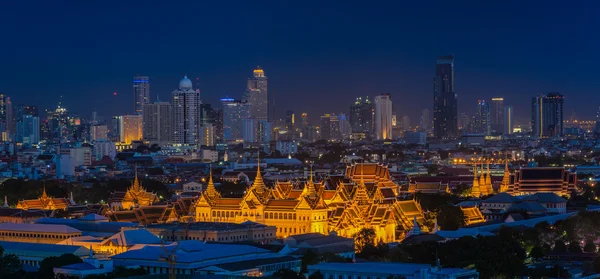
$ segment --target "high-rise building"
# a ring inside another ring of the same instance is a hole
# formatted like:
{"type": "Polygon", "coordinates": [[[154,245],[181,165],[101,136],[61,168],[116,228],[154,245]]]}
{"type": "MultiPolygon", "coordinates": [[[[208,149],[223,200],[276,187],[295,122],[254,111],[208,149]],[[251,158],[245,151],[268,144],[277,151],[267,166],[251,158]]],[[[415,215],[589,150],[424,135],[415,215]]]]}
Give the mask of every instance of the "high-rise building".
{"type": "Polygon", "coordinates": [[[341,136],[343,139],[347,139],[351,137],[352,132],[352,128],[348,120],[348,117],[344,114],[343,113],[338,115],[339,127],[340,132],[341,136]]]}
{"type": "Polygon", "coordinates": [[[465,114],[467,113],[461,112],[458,118],[458,126],[460,130],[467,131],[469,130],[471,120],[469,116],[469,115],[465,114]]]}
{"type": "Polygon", "coordinates": [[[542,95],[532,98],[532,127],[533,135],[537,137],[548,137],[561,136],[563,133],[563,112],[564,96],[559,93],[549,93],[546,95],[542,95]]]}
{"type": "Polygon", "coordinates": [[[320,133],[321,139],[332,140],[341,140],[342,136],[340,129],[340,124],[338,116],[334,114],[324,114],[321,118],[321,129],[320,133]]]}
{"type": "Polygon", "coordinates": [[[428,132],[429,132],[431,125],[430,111],[427,109],[423,109],[420,119],[419,124],[419,130],[427,133],[428,132]]]}
{"type": "Polygon", "coordinates": [[[70,135],[69,130],[72,124],[69,118],[69,115],[67,109],[59,105],[55,110],[46,110],[46,116],[48,128],[48,133],[47,138],[52,141],[65,142],[70,140],[70,135]]]}
{"type": "Polygon", "coordinates": [[[134,108],[135,113],[139,115],[143,115],[143,109],[144,105],[150,103],[150,95],[149,91],[150,87],[149,78],[150,77],[146,76],[135,75],[133,81],[134,108]]]}
{"type": "Polygon", "coordinates": [[[289,110],[286,111],[285,122],[285,128],[289,130],[289,131],[293,131],[295,128],[295,115],[293,111],[289,110]]]}
{"type": "Polygon", "coordinates": [[[504,133],[505,135],[509,135],[513,133],[514,121],[514,114],[513,107],[509,105],[508,105],[504,107],[504,133]]]}
{"type": "Polygon", "coordinates": [[[441,56],[437,58],[436,75],[433,80],[434,102],[433,101],[434,113],[434,136],[437,138],[454,138],[458,136],[458,112],[457,95],[454,89],[454,55],[448,56],[441,56]]]}
{"type": "Polygon", "coordinates": [[[90,141],[94,142],[97,141],[107,141],[108,139],[108,127],[105,125],[93,125],[91,126],[90,127],[90,141]]]}
{"type": "Polygon", "coordinates": [[[152,144],[156,144],[163,145],[171,143],[173,133],[171,128],[172,124],[172,107],[170,103],[158,101],[152,104],[144,104],[143,109],[143,133],[144,139],[148,141],[152,144]]]}
{"type": "MultiPolygon", "coordinates": [[[[9,140],[10,138],[11,140],[16,133],[16,124],[14,115],[13,106],[10,97],[6,97],[5,105],[6,113],[6,125],[7,129],[6,129],[8,136],[9,140]]],[[[38,127],[39,125],[39,118],[38,120],[38,127]]]]}
{"type": "Polygon", "coordinates": [[[199,144],[202,146],[213,146],[215,145],[214,134],[214,126],[211,124],[207,124],[200,127],[200,133],[199,131],[200,136],[200,140],[199,144]]]}
{"type": "Polygon", "coordinates": [[[407,116],[403,116],[402,119],[402,124],[401,124],[403,132],[404,131],[410,131],[411,129],[410,122],[410,118],[407,116]]]}
{"type": "Polygon", "coordinates": [[[38,109],[36,106],[30,105],[25,105],[21,104],[17,106],[15,116],[15,121],[18,122],[22,121],[24,115],[30,115],[36,117],[40,116],[39,115],[38,109]]]}
{"type": "Polygon", "coordinates": [[[473,125],[473,132],[486,135],[490,135],[491,131],[490,122],[490,107],[488,103],[483,100],[478,100],[476,113],[473,125]]]}
{"type": "Polygon", "coordinates": [[[259,120],[263,120],[274,121],[273,112],[273,102],[272,98],[268,93],[268,79],[265,75],[263,70],[259,67],[253,71],[253,77],[248,79],[246,95],[246,99],[250,106],[250,118],[259,120]]]}
{"type": "Polygon", "coordinates": [[[140,115],[124,115],[119,118],[120,122],[119,126],[120,130],[119,134],[120,136],[120,142],[124,143],[129,144],[134,141],[142,140],[143,136],[143,117],[140,115]]]}
{"type": "Polygon", "coordinates": [[[40,121],[39,117],[34,116],[30,115],[23,115],[21,120],[16,126],[16,141],[25,144],[36,144],[40,142],[40,121]]]}
{"type": "Polygon", "coordinates": [[[249,115],[249,106],[247,102],[236,100],[229,98],[222,98],[221,102],[223,106],[223,118],[223,139],[225,142],[242,140],[244,138],[243,131],[244,124],[242,119],[247,119],[249,115]]]}
{"type": "Polygon", "coordinates": [[[196,145],[199,141],[198,135],[201,122],[201,107],[200,90],[193,90],[192,81],[185,76],[179,83],[179,88],[172,92],[172,128],[173,134],[171,139],[173,143],[178,144],[196,145]]]}
{"type": "Polygon", "coordinates": [[[250,118],[242,119],[242,127],[243,141],[249,143],[266,143],[270,141],[271,137],[271,130],[270,123],[266,120],[259,120],[250,118]]]}
{"type": "Polygon", "coordinates": [[[305,139],[309,139],[307,138],[308,134],[308,130],[307,130],[309,125],[308,118],[308,114],[305,112],[301,114],[300,125],[301,138],[305,139]]]}
{"type": "Polygon", "coordinates": [[[358,97],[354,103],[350,107],[349,121],[352,128],[353,133],[363,133],[368,136],[372,136],[373,132],[374,122],[374,114],[373,103],[369,99],[367,95],[365,98],[358,97]]]}
{"type": "Polygon", "coordinates": [[[375,117],[375,138],[382,140],[392,139],[392,102],[390,94],[384,94],[375,96],[375,107],[374,111],[375,117]]]}
{"type": "Polygon", "coordinates": [[[213,120],[215,141],[218,142],[223,142],[223,136],[224,132],[223,127],[224,129],[223,122],[223,110],[218,108],[213,108],[211,112],[211,116],[210,116],[213,120]]]}
{"type": "Polygon", "coordinates": [[[495,98],[492,98],[490,112],[490,125],[492,134],[500,134],[504,132],[504,99],[499,97],[495,98]]]}

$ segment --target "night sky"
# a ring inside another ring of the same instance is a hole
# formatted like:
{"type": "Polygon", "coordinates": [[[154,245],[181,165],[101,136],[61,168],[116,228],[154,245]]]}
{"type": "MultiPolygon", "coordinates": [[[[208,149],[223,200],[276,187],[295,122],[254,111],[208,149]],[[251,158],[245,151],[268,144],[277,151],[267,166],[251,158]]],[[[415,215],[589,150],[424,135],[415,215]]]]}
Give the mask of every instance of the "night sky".
{"type": "Polygon", "coordinates": [[[218,99],[225,96],[240,98],[253,68],[260,64],[270,81],[269,92],[275,94],[279,117],[288,109],[311,114],[313,119],[325,112],[347,112],[350,104],[358,96],[391,92],[396,114],[410,116],[412,124],[416,124],[421,110],[432,106],[432,82],[437,55],[455,54],[456,90],[459,95],[459,112],[474,112],[476,100],[500,96],[505,97],[505,103],[514,105],[518,123],[530,119],[531,96],[555,90],[566,95],[565,114],[568,118],[574,110],[580,118],[593,118],[600,103],[598,88],[600,58],[599,1],[483,1],[300,1],[293,6],[286,1],[1,1],[0,10],[0,91],[11,96],[15,104],[23,103],[37,105],[42,108],[55,107],[62,95],[66,108],[86,117],[95,109],[103,116],[131,113],[133,106],[131,83],[135,73],[151,77],[151,98],[167,100],[185,73],[193,79],[198,77],[203,100],[220,108],[218,99]]]}

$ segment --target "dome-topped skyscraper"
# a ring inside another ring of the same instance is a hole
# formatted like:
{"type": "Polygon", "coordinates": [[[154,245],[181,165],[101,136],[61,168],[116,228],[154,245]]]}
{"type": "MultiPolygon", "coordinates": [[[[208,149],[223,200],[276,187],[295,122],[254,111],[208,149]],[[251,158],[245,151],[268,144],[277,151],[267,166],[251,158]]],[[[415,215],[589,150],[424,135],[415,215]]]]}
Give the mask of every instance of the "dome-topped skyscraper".
{"type": "Polygon", "coordinates": [[[179,86],[180,89],[185,90],[189,90],[193,89],[192,82],[187,76],[183,76],[185,77],[180,81],[179,86]]]}

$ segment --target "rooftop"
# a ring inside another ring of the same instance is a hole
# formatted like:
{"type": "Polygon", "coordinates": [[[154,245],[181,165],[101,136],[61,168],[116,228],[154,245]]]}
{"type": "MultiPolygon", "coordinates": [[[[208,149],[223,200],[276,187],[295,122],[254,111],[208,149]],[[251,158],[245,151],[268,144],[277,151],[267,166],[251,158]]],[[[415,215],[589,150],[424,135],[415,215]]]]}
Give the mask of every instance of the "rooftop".
{"type": "Polygon", "coordinates": [[[57,233],[66,234],[77,233],[81,233],[81,231],[66,225],[47,224],[43,224],[15,223],[0,223],[0,231],[20,231],[29,232],[52,233],[57,233]]]}

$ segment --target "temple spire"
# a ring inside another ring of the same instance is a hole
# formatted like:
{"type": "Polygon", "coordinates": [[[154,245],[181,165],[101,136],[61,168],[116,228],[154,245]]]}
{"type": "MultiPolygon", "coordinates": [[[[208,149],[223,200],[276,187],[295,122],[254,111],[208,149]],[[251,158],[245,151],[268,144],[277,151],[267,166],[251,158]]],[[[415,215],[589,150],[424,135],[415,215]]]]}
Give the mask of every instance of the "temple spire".
{"type": "Polygon", "coordinates": [[[499,192],[504,192],[508,191],[510,180],[510,172],[508,168],[508,159],[506,156],[505,162],[505,166],[502,183],[501,183],[499,192]]]}
{"type": "MultiPolygon", "coordinates": [[[[258,161],[257,174],[253,183],[252,188],[256,190],[258,194],[259,193],[263,193],[264,192],[266,187],[262,178],[261,172],[260,169],[260,157],[258,157],[258,161]]],[[[259,153],[260,155],[260,150],[259,153]]]]}
{"type": "Polygon", "coordinates": [[[313,179],[313,174],[312,165],[311,163],[310,170],[309,180],[306,185],[307,191],[307,193],[306,191],[307,196],[312,197],[316,196],[316,191],[313,179]]]}
{"type": "Polygon", "coordinates": [[[473,179],[473,183],[471,191],[471,195],[475,197],[479,197],[481,194],[481,188],[480,182],[478,176],[477,166],[477,162],[475,159],[474,164],[473,179]]]}
{"type": "Polygon", "coordinates": [[[70,200],[69,200],[72,205],[75,205],[76,204],[73,197],[73,193],[71,190],[70,195],[70,200]]]}
{"type": "Polygon", "coordinates": [[[47,192],[46,194],[46,189],[45,185],[46,186],[44,182],[42,197],[41,195],[40,199],[47,199],[48,197],[47,192]]]}
{"type": "Polygon", "coordinates": [[[4,199],[4,203],[3,207],[6,208],[10,207],[8,205],[7,199],[7,196],[5,196],[4,199]]]}

